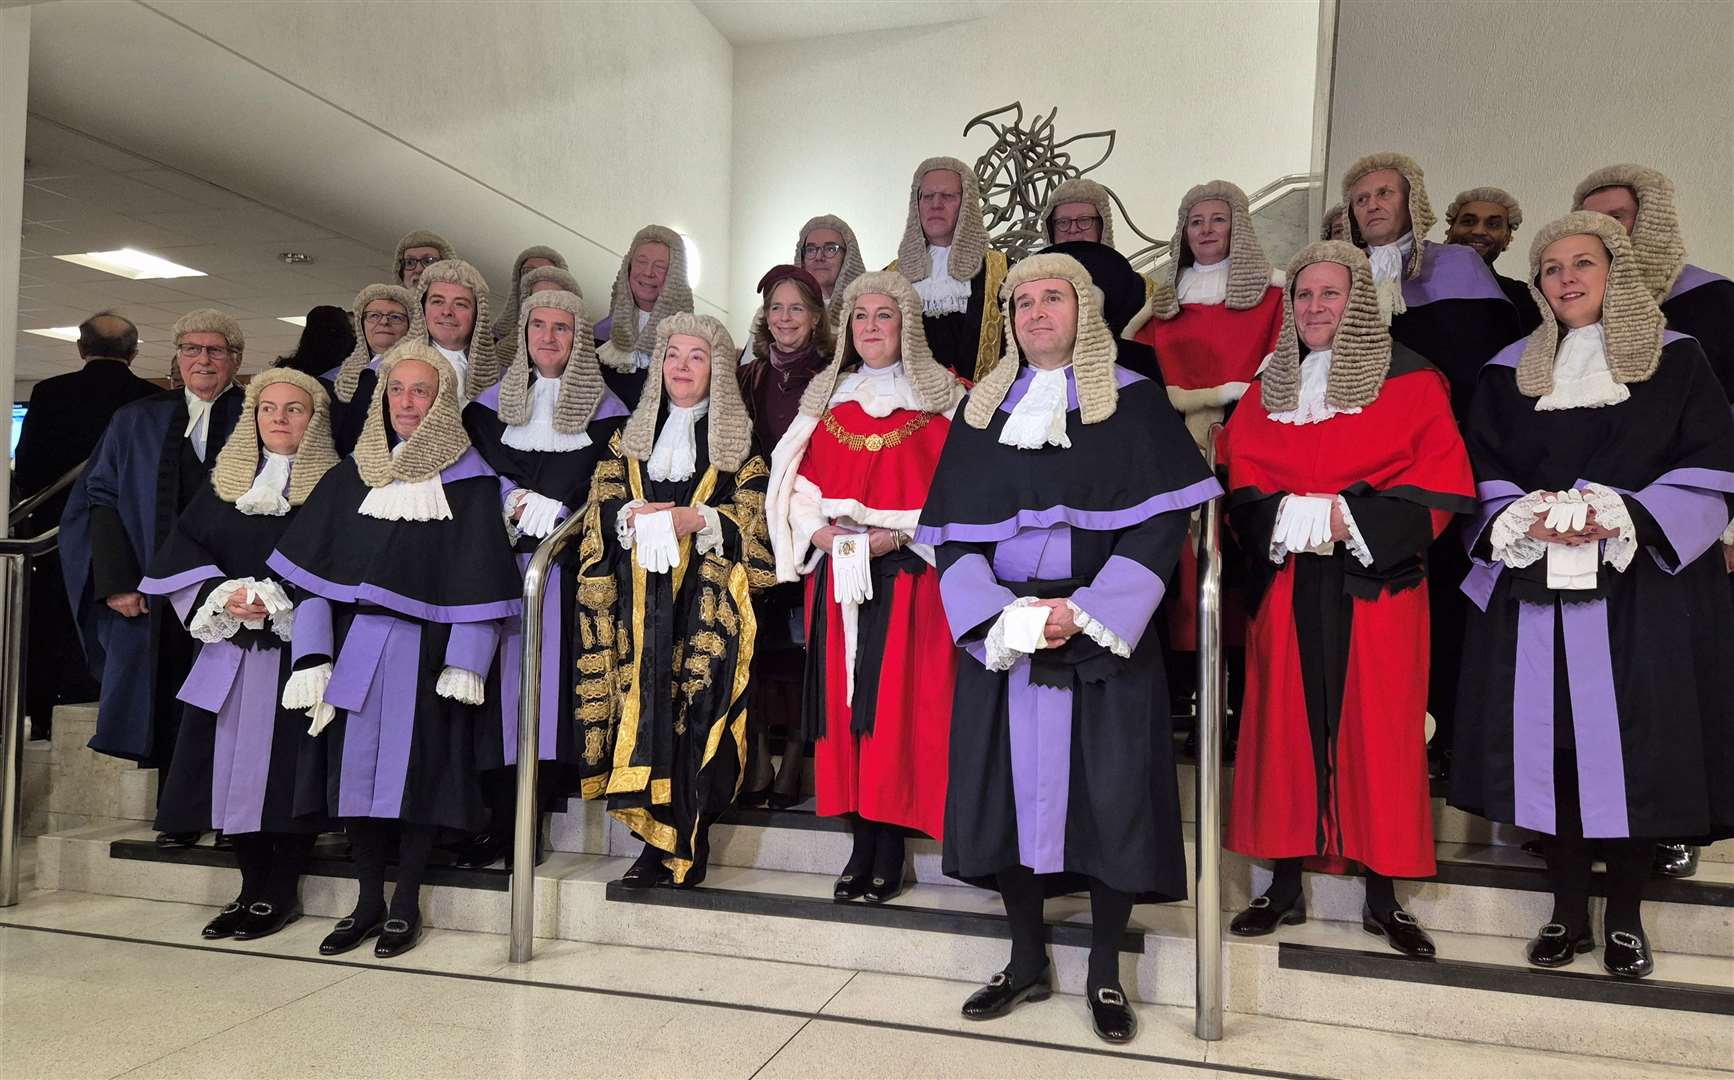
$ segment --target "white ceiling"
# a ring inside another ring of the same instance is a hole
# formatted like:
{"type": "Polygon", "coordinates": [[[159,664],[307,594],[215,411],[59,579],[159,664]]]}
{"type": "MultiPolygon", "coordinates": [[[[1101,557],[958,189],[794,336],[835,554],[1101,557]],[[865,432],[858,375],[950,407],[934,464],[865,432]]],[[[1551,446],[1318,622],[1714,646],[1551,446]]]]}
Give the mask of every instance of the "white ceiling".
{"type": "Polygon", "coordinates": [[[695,6],[732,45],[742,46],[933,25],[979,18],[1004,12],[1012,7],[1010,0],[879,0],[869,3],[840,0],[693,0],[695,6]]]}
{"type": "Polygon", "coordinates": [[[345,306],[361,287],[384,277],[392,254],[34,115],[27,122],[17,357],[17,397],[23,397],[33,382],[80,366],[74,345],[21,331],[76,324],[95,311],[114,308],[140,327],[141,347],[135,370],[150,378],[168,370],[172,325],[177,317],[197,307],[215,307],[238,319],[247,340],[245,370],[256,371],[294,348],[300,330],[277,317],[303,314],[318,303],[345,306]],[[134,281],[61,261],[54,255],[134,247],[205,272],[205,277],[134,281]],[[287,250],[307,253],[313,261],[289,267],[278,256],[287,250]]]}

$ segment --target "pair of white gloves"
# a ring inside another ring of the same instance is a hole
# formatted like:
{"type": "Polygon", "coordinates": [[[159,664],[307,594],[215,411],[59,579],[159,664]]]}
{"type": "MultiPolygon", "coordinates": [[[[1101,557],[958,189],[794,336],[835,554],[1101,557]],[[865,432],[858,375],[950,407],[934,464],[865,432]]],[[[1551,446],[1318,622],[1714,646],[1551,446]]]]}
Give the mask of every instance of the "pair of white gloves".
{"type": "Polygon", "coordinates": [[[1282,500],[1273,529],[1272,544],[1288,553],[1309,552],[1328,548],[1332,541],[1331,517],[1335,499],[1331,497],[1290,495],[1282,500]]]}

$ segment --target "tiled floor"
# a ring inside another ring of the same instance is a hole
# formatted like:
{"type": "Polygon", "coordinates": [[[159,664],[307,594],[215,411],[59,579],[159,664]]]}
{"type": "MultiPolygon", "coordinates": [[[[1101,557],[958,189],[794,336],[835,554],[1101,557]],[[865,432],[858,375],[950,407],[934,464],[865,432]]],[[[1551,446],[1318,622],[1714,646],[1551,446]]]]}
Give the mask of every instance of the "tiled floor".
{"type": "Polygon", "coordinates": [[[1225,1041],[1207,1045],[1192,1038],[1189,1010],[1142,1006],[1140,1037],[1127,1048],[1110,1048],[1091,1035],[1082,998],[1061,996],[988,1024],[969,1024],[956,1012],[971,984],[721,957],[559,941],[540,942],[534,962],[511,966],[500,936],[429,930],[420,948],[394,961],[378,961],[365,948],[333,962],[314,953],[331,920],[307,919],[266,942],[205,944],[197,935],[212,908],[82,894],[36,892],[0,915],[0,1077],[512,1077],[523,1076],[772,1077],[1054,1076],[1221,1077],[1255,1075],[1422,1077],[1602,1077],[1719,1075],[1287,1021],[1230,1015],[1225,1041]]]}

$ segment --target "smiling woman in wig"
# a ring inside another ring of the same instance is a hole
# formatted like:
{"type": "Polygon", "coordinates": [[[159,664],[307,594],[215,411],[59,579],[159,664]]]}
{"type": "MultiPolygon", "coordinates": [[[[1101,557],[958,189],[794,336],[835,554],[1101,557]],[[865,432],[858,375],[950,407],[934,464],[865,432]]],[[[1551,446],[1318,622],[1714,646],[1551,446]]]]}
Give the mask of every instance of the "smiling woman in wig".
{"type": "Polygon", "coordinates": [[[1588,912],[1591,857],[1607,861],[1603,967],[1616,976],[1649,975],[1654,963],[1639,913],[1656,839],[1716,840],[1734,834],[1734,714],[1734,623],[1718,541],[1728,541],[1734,493],[1734,420],[1700,344],[1667,329],[1629,238],[1613,217],[1580,210],[1545,226],[1532,243],[1530,263],[1543,323],[1534,333],[1503,350],[1483,372],[1466,428],[1481,504],[1475,527],[1466,531],[1476,567],[1462,588],[1474,604],[1465,645],[1451,802],[1462,809],[1541,832],[1555,909],[1527,950],[1531,964],[1556,968],[1595,948],[1588,912]]]}
{"type": "Polygon", "coordinates": [[[607,800],[608,811],[644,842],[644,850],[622,879],[627,887],[696,886],[706,874],[709,826],[730,806],[739,789],[746,746],[746,703],[757,626],[751,593],[774,582],[764,520],[766,465],[753,449],[751,425],[738,390],[734,345],[720,321],[682,312],[661,321],[643,398],[596,468],[578,550],[576,679],[582,743],[582,795],[607,800]]]}
{"type": "Polygon", "coordinates": [[[316,378],[291,369],[273,369],[256,376],[248,386],[237,428],[217,457],[212,478],[180,516],[139,587],[146,596],[167,598],[197,644],[194,663],[177,696],[184,706],[173,763],[164,780],[155,827],[170,834],[220,830],[231,839],[242,876],[239,894],[204,928],[203,937],[251,939],[268,936],[299,917],[298,885],[315,837],[325,825],[324,815],[295,816],[296,773],[312,750],[304,713],[280,707],[280,694],[291,673],[292,604],[284,588],[266,568],[266,559],[319,480],[338,462],[331,440],[329,400],[316,378]]]}

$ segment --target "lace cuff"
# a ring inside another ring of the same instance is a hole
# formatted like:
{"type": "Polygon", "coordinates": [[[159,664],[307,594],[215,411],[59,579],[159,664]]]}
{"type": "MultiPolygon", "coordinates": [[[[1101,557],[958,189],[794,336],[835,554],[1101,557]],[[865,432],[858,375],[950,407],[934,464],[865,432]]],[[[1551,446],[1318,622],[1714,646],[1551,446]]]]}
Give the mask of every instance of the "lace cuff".
{"type": "Polygon", "coordinates": [[[621,549],[629,552],[634,545],[635,531],[630,519],[631,510],[646,505],[645,500],[633,500],[620,507],[616,523],[616,536],[621,549]]]}
{"type": "Polygon", "coordinates": [[[1531,492],[1513,502],[1494,519],[1488,536],[1493,560],[1513,569],[1528,567],[1539,561],[1545,553],[1546,543],[1527,535],[1529,528],[1544,511],[1544,498],[1547,493],[1531,492]]]}
{"type": "Polygon", "coordinates": [[[1615,538],[1602,541],[1602,561],[1622,573],[1628,568],[1637,551],[1636,528],[1622,497],[1612,489],[1599,484],[1589,484],[1583,490],[1584,499],[1595,511],[1597,524],[1618,534],[1615,538]]]}
{"type": "Polygon", "coordinates": [[[203,643],[213,643],[230,639],[244,626],[249,629],[264,630],[268,621],[273,632],[281,641],[290,642],[293,628],[293,606],[277,583],[269,579],[259,580],[246,577],[225,581],[214,588],[207,596],[205,601],[189,618],[187,626],[190,636],[203,643]],[[230,614],[225,608],[232,597],[249,592],[267,608],[267,616],[262,619],[243,621],[230,614]]]}
{"type": "Polygon", "coordinates": [[[1080,630],[1093,641],[1119,658],[1129,658],[1132,650],[1130,645],[1105,625],[1094,619],[1069,598],[1067,603],[1080,630]]]}
{"type": "Polygon", "coordinates": [[[436,693],[440,696],[469,705],[478,706],[484,703],[484,684],[481,676],[473,672],[454,666],[448,666],[443,669],[436,683],[436,693]]]}
{"type": "Polygon", "coordinates": [[[713,551],[721,553],[723,548],[723,538],[719,513],[714,507],[707,505],[700,505],[696,508],[703,518],[705,523],[695,537],[695,549],[699,556],[713,551]]]}
{"type": "Polygon", "coordinates": [[[1344,542],[1350,554],[1364,567],[1371,567],[1374,561],[1370,549],[1353,518],[1350,508],[1345,498],[1339,495],[1335,501],[1349,534],[1348,539],[1344,542]]]}
{"type": "Polygon", "coordinates": [[[1734,519],[1730,523],[1721,535],[1720,542],[1725,545],[1734,546],[1734,519]]]}
{"type": "Polygon", "coordinates": [[[515,545],[523,536],[524,532],[513,518],[514,513],[522,501],[524,496],[528,494],[527,490],[522,488],[515,488],[506,495],[502,504],[502,517],[509,542],[515,545]]]}
{"type": "Polygon", "coordinates": [[[305,711],[311,722],[308,732],[309,736],[317,736],[335,717],[335,708],[325,703],[323,697],[332,675],[333,665],[328,662],[293,672],[285,685],[281,698],[281,706],[286,709],[305,711]]]}
{"type": "Polygon", "coordinates": [[[1016,662],[1029,654],[1008,643],[1009,616],[1014,611],[1032,606],[1036,602],[1034,597],[1019,597],[1006,606],[990,628],[985,640],[985,666],[989,671],[1000,672],[1008,671],[1016,662]]]}

